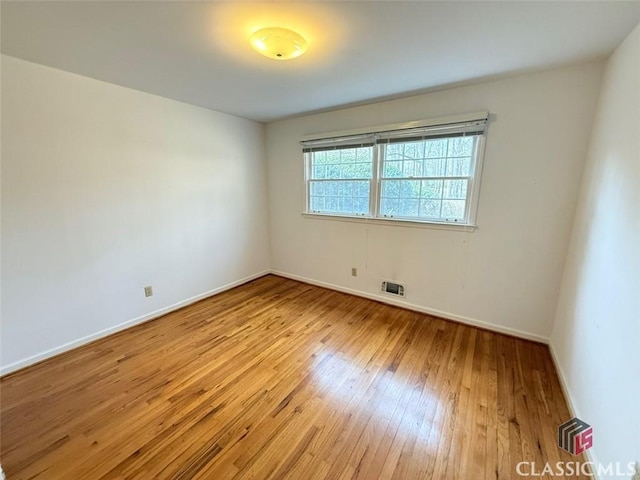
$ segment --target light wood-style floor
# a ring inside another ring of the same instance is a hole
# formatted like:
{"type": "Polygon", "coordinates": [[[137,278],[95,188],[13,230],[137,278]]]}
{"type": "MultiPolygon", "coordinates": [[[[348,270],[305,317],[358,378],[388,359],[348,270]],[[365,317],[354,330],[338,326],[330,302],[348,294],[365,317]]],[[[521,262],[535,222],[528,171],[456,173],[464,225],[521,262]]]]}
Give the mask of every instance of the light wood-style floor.
{"type": "Polygon", "coordinates": [[[1,379],[1,462],[10,480],[27,479],[268,479],[515,479],[517,462],[576,461],[556,446],[556,426],[570,418],[547,347],[274,276],[268,276],[1,379]]]}

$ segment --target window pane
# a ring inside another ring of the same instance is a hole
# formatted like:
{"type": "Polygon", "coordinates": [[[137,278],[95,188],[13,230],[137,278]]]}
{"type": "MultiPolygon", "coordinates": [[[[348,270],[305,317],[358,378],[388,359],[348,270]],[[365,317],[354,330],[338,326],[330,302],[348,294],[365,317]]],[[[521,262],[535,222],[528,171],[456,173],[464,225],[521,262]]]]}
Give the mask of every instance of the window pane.
{"type": "Polygon", "coordinates": [[[466,202],[475,158],[475,144],[477,137],[473,136],[466,137],[461,136],[448,138],[401,142],[386,144],[381,147],[382,161],[381,171],[380,210],[381,215],[430,220],[450,221],[465,219],[466,202]]]}
{"type": "Polygon", "coordinates": [[[318,179],[322,179],[327,178],[326,166],[322,165],[318,165],[313,167],[312,176],[312,178],[318,179]]]}
{"type": "Polygon", "coordinates": [[[447,156],[448,139],[439,139],[435,140],[425,140],[425,158],[443,158],[447,156]]]}
{"type": "Polygon", "coordinates": [[[385,146],[386,153],[385,157],[389,160],[393,161],[394,160],[403,160],[403,155],[404,145],[401,143],[397,143],[391,144],[385,146]]]}
{"type": "Polygon", "coordinates": [[[400,196],[400,182],[396,181],[381,181],[381,198],[396,198],[400,196]]]}
{"type": "Polygon", "coordinates": [[[313,197],[320,197],[325,196],[325,184],[330,183],[328,182],[311,182],[310,185],[310,196],[313,197]]]}
{"type": "Polygon", "coordinates": [[[399,209],[399,200],[392,198],[381,198],[380,205],[380,211],[381,215],[386,216],[397,216],[399,209]]]}
{"type": "Polygon", "coordinates": [[[450,199],[465,199],[467,192],[467,180],[444,180],[444,185],[443,198],[450,199]]]}
{"type": "Polygon", "coordinates": [[[419,199],[414,199],[402,198],[399,203],[399,216],[408,217],[414,217],[418,216],[418,211],[419,199]]]}
{"type": "Polygon", "coordinates": [[[368,194],[366,197],[362,196],[355,197],[354,200],[354,211],[357,213],[365,215],[369,213],[369,201],[368,194]]]}
{"type": "Polygon", "coordinates": [[[314,166],[324,165],[328,162],[326,153],[328,153],[324,151],[322,152],[316,152],[313,154],[314,162],[314,166]]]}
{"type": "Polygon", "coordinates": [[[314,152],[311,153],[311,180],[322,179],[371,179],[373,170],[373,147],[360,147],[314,152]]]}
{"type": "Polygon", "coordinates": [[[373,169],[373,161],[364,163],[364,162],[355,163],[353,169],[354,177],[361,178],[371,178],[373,169]]]}
{"type": "Polygon", "coordinates": [[[420,195],[420,180],[401,180],[397,182],[400,184],[400,196],[406,198],[418,198],[420,195]]]}
{"type": "Polygon", "coordinates": [[[402,177],[402,161],[385,161],[384,166],[382,178],[387,178],[402,177]]]}
{"type": "Polygon", "coordinates": [[[430,159],[428,158],[424,160],[424,177],[440,177],[445,175],[446,158],[440,158],[430,159]]]}
{"type": "Polygon", "coordinates": [[[395,197],[414,198],[418,198],[420,195],[420,180],[383,180],[381,183],[381,198],[395,197]]]}
{"type": "Polygon", "coordinates": [[[456,138],[389,144],[383,146],[384,153],[383,160],[382,178],[395,178],[459,176],[469,176],[473,151],[474,137],[456,138]]]}
{"type": "Polygon", "coordinates": [[[404,144],[404,159],[420,159],[424,158],[425,146],[425,141],[420,141],[418,142],[409,142],[404,144]]]}
{"type": "Polygon", "coordinates": [[[445,176],[470,176],[470,171],[471,157],[459,157],[457,158],[451,158],[447,159],[446,166],[446,171],[445,176]]]}
{"type": "Polygon", "coordinates": [[[463,200],[443,200],[442,205],[442,212],[441,216],[445,219],[464,219],[465,201],[463,200]]]}
{"type": "Polygon", "coordinates": [[[373,174],[373,146],[368,147],[340,148],[333,150],[310,152],[309,207],[311,212],[350,215],[368,215],[370,200],[370,180],[373,174]]]}
{"type": "MultiPolygon", "coordinates": [[[[339,150],[329,150],[331,151],[326,151],[325,153],[327,157],[327,163],[331,163],[334,164],[339,163],[340,159],[340,154],[339,150]]],[[[316,154],[317,153],[312,154],[315,156],[316,154]]]]}
{"type": "Polygon", "coordinates": [[[443,180],[422,180],[421,198],[437,199],[441,199],[443,190],[443,180]]]}
{"type": "Polygon", "coordinates": [[[440,218],[442,201],[438,199],[439,200],[420,200],[420,217],[424,218],[435,219],[440,218]]]}
{"type": "Polygon", "coordinates": [[[332,179],[337,179],[342,177],[340,175],[341,171],[338,164],[331,164],[326,167],[326,174],[325,178],[332,179]]]}
{"type": "Polygon", "coordinates": [[[354,215],[369,215],[369,201],[370,181],[366,180],[349,180],[313,181],[310,181],[310,198],[309,200],[310,210],[316,213],[324,213],[354,215]]]}
{"type": "Polygon", "coordinates": [[[355,147],[350,149],[346,149],[340,150],[340,159],[341,163],[352,163],[356,161],[356,151],[355,147]]]}
{"type": "Polygon", "coordinates": [[[422,182],[419,180],[381,180],[380,210],[380,214],[390,216],[413,217],[418,216],[419,212],[419,201],[421,194],[421,188],[422,182]]]}
{"type": "Polygon", "coordinates": [[[421,176],[422,168],[422,161],[410,160],[406,160],[403,165],[403,177],[412,177],[421,176]]]}
{"type": "Polygon", "coordinates": [[[452,138],[448,139],[448,157],[469,157],[472,155],[474,142],[475,137],[471,136],[469,137],[462,137],[452,138]]]}
{"type": "Polygon", "coordinates": [[[356,161],[361,162],[367,162],[371,163],[372,161],[372,155],[373,147],[370,147],[366,148],[360,148],[356,149],[356,161]]]}

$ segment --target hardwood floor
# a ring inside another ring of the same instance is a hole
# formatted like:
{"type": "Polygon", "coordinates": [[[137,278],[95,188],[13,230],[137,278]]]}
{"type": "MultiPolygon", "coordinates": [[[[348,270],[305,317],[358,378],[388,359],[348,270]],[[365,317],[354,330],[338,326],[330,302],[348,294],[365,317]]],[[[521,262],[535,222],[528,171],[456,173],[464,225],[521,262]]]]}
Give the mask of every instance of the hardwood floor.
{"type": "Polygon", "coordinates": [[[517,462],[577,461],[556,446],[556,426],[570,418],[547,347],[274,276],[268,276],[1,379],[1,461],[9,479],[250,479],[500,479],[517,478],[517,462]]]}

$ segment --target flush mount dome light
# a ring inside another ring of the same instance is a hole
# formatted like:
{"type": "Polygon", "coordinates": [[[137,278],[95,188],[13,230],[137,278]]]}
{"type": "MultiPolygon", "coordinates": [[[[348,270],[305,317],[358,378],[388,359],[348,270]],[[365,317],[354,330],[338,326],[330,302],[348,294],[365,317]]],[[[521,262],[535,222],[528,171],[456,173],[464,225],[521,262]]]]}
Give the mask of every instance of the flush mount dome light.
{"type": "Polygon", "coordinates": [[[286,60],[295,58],[303,54],[307,48],[307,42],[302,36],[292,30],[276,27],[260,29],[251,35],[251,44],[256,51],[269,58],[277,60],[286,60]]]}

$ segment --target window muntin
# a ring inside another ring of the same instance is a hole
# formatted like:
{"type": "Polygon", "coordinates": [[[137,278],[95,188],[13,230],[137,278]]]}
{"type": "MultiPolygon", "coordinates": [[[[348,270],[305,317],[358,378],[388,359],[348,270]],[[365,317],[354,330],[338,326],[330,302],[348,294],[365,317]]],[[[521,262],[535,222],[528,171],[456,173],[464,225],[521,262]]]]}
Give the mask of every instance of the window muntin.
{"type": "Polygon", "coordinates": [[[470,225],[474,222],[486,122],[486,116],[476,120],[436,125],[416,126],[414,121],[409,128],[390,129],[374,133],[359,134],[351,137],[339,136],[301,142],[305,153],[307,188],[307,213],[343,216],[361,216],[380,219],[470,225]]]}
{"type": "Polygon", "coordinates": [[[384,144],[380,146],[381,162],[379,215],[386,218],[401,218],[425,221],[450,222],[464,222],[468,215],[468,210],[473,172],[472,169],[478,136],[463,136],[431,139],[414,140],[384,144]]]}
{"type": "Polygon", "coordinates": [[[309,174],[308,183],[308,211],[312,213],[365,216],[370,215],[371,186],[373,178],[373,144],[366,145],[353,145],[337,146],[331,149],[327,148],[310,149],[307,153],[309,174]]]}

